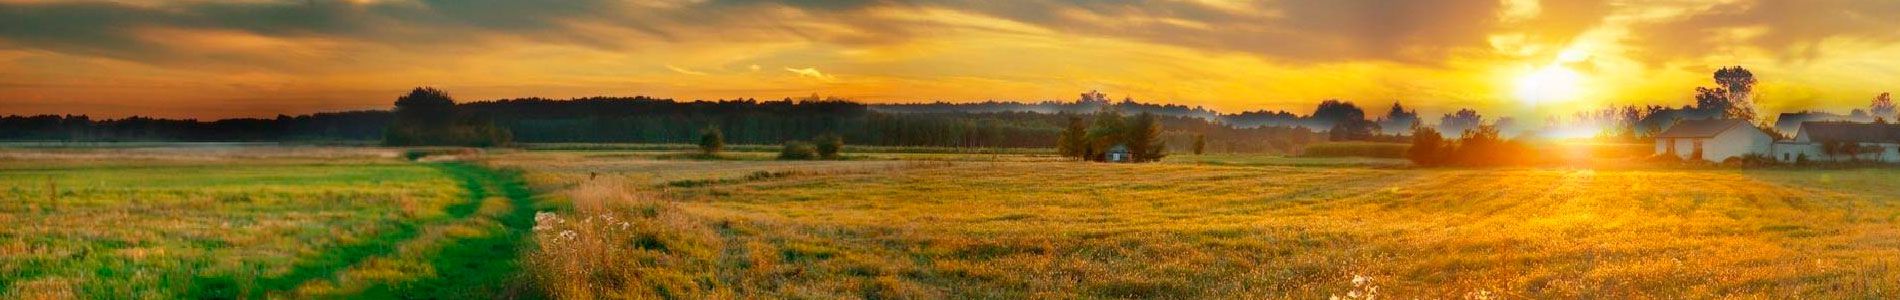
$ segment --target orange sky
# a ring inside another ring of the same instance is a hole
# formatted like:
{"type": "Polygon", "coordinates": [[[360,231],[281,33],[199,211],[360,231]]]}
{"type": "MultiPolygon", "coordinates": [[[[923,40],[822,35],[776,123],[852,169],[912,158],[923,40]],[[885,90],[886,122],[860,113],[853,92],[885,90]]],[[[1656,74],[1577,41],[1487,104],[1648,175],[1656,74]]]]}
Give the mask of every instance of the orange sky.
{"type": "Polygon", "coordinates": [[[1900,83],[1900,0],[1577,1],[1534,0],[1344,1],[916,1],[576,0],[572,1],[442,0],[271,1],[259,0],[119,1],[0,0],[0,114],[73,114],[213,118],[387,108],[396,96],[417,85],[444,88],[463,101],[514,97],[651,96],[686,99],[799,97],[815,93],[878,102],[1072,99],[1088,89],[1149,101],[1204,106],[1226,112],[1267,109],[1308,113],[1319,99],[1338,98],[1380,108],[1398,99],[1432,116],[1468,106],[1493,115],[1533,116],[1612,104],[1688,104],[1693,87],[1710,85],[1709,73],[1721,65],[1746,65],[1760,77],[1758,107],[1769,113],[1805,109],[1847,110],[1900,83]]]}

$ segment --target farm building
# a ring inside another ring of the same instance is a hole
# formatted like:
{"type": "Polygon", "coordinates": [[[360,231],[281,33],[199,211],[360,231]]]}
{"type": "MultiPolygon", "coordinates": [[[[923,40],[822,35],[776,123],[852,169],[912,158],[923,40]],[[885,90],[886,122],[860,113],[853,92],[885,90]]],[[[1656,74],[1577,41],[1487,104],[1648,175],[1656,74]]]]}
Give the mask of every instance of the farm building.
{"type": "Polygon", "coordinates": [[[1785,162],[1794,162],[1800,160],[1833,161],[1861,161],[1900,162],[1900,125],[1889,124],[1842,122],[1803,122],[1793,140],[1775,142],[1773,146],[1775,159],[1785,162]]]}
{"type": "Polygon", "coordinates": [[[1775,139],[1744,120],[1736,119],[1707,119],[1705,120],[1684,120],[1670,127],[1655,137],[1655,151],[1660,155],[1673,155],[1681,158],[1719,162],[1730,158],[1753,154],[1769,155],[1775,139]]]}
{"type": "Polygon", "coordinates": [[[1132,161],[1132,157],[1129,148],[1122,144],[1116,144],[1107,150],[1105,154],[1105,160],[1109,162],[1128,162],[1132,161]]]}

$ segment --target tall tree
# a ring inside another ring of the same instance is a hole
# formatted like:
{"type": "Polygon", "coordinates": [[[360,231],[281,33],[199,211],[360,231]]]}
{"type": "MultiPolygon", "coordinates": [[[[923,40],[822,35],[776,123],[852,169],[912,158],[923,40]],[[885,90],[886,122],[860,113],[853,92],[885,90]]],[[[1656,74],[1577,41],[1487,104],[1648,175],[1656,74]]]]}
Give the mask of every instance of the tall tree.
{"type": "Polygon", "coordinates": [[[1081,116],[1074,115],[1067,115],[1067,126],[1059,137],[1057,145],[1060,153],[1066,157],[1072,157],[1086,159],[1090,151],[1090,144],[1087,138],[1088,130],[1087,125],[1081,116]]]}
{"type": "Polygon", "coordinates": [[[1200,155],[1204,153],[1205,148],[1206,144],[1205,138],[1205,134],[1196,134],[1193,140],[1192,153],[1196,155],[1200,155]]]}
{"type": "Polygon", "coordinates": [[[1111,107],[1102,110],[1096,114],[1095,119],[1087,134],[1087,139],[1090,143],[1090,148],[1088,160],[1099,161],[1106,160],[1105,153],[1111,148],[1117,145],[1125,145],[1126,139],[1126,122],[1120,112],[1111,107]]]}
{"type": "Polygon", "coordinates": [[[1870,112],[1874,117],[1884,119],[1894,119],[1896,112],[1896,108],[1895,104],[1892,100],[1889,93],[1883,92],[1874,98],[1870,106],[1870,112]]]}
{"type": "Polygon", "coordinates": [[[1154,114],[1144,112],[1137,115],[1132,123],[1128,127],[1126,138],[1126,146],[1129,150],[1134,162],[1143,162],[1156,161],[1165,156],[1165,142],[1160,140],[1162,129],[1154,114]]]}
{"type": "Polygon", "coordinates": [[[1442,116],[1439,121],[1438,130],[1441,134],[1452,135],[1461,135],[1465,132],[1483,124],[1483,118],[1477,111],[1470,109],[1461,109],[1454,113],[1449,113],[1442,116]]]}
{"type": "Polygon", "coordinates": [[[1392,106],[1384,116],[1380,117],[1379,124],[1383,131],[1387,133],[1398,134],[1417,126],[1421,123],[1416,111],[1406,109],[1399,102],[1394,102],[1392,106]]]}
{"type": "Polygon", "coordinates": [[[396,126],[415,128],[427,130],[438,130],[447,129],[454,117],[455,102],[446,92],[430,87],[418,87],[406,95],[399,97],[395,103],[396,126]]]}
{"type": "Polygon", "coordinates": [[[385,133],[385,144],[400,146],[423,145],[450,145],[483,147],[507,145],[512,139],[512,135],[508,130],[495,125],[486,118],[472,115],[466,116],[458,114],[456,105],[446,92],[432,88],[422,87],[415,89],[405,96],[399,97],[395,103],[395,118],[385,133]]]}
{"type": "Polygon", "coordinates": [[[1752,72],[1740,66],[1718,69],[1714,74],[1713,78],[1721,90],[1726,91],[1723,98],[1727,100],[1728,104],[1726,113],[1727,117],[1754,121],[1757,117],[1754,109],[1752,89],[1757,82],[1752,72]]]}

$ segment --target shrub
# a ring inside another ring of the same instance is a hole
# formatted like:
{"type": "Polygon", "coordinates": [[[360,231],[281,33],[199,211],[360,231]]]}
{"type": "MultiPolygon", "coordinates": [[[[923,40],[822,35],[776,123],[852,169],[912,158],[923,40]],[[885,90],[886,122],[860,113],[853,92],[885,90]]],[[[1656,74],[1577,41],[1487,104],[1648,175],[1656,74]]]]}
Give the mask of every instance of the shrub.
{"type": "Polygon", "coordinates": [[[778,159],[783,160],[811,160],[819,157],[818,152],[812,144],[801,141],[792,141],[785,143],[780,153],[778,159]]]}
{"type": "Polygon", "coordinates": [[[819,156],[825,159],[837,159],[844,145],[844,143],[841,136],[834,134],[823,134],[814,139],[813,143],[816,144],[816,150],[819,156]]]}
{"type": "Polygon", "coordinates": [[[724,142],[723,133],[716,127],[710,126],[701,130],[701,135],[698,144],[699,148],[703,154],[709,155],[716,154],[722,150],[724,146],[724,142]]]}
{"type": "Polygon", "coordinates": [[[1771,156],[1760,154],[1750,154],[1742,156],[1731,157],[1723,161],[1723,166],[1740,167],[1764,167],[1777,165],[1780,163],[1771,156]]]}
{"type": "Polygon", "coordinates": [[[431,154],[427,151],[416,149],[412,149],[404,151],[402,156],[407,160],[412,161],[416,161],[431,154]]]}

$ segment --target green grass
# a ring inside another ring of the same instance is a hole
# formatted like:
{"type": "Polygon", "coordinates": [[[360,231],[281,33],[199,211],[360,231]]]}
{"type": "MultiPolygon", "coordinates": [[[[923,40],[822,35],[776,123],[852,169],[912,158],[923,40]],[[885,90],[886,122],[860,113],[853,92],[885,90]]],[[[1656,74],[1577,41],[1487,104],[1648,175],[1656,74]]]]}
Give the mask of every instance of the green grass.
{"type": "MultiPolygon", "coordinates": [[[[845,153],[880,153],[895,154],[899,153],[922,154],[1055,154],[1055,148],[983,148],[961,147],[897,146],[846,145],[841,151],[845,153]]],[[[699,146],[692,144],[634,143],[522,143],[521,148],[532,150],[599,151],[657,151],[674,152],[697,151],[699,146]]],[[[724,146],[726,152],[769,152],[776,153],[782,149],[782,145],[733,144],[724,146]]]]}
{"type": "Polygon", "coordinates": [[[1303,148],[1300,156],[1309,157],[1358,157],[1403,159],[1411,144],[1403,143],[1371,142],[1329,142],[1308,145],[1303,148]]]}
{"type": "Polygon", "coordinates": [[[532,216],[528,194],[516,176],[465,164],[425,165],[376,160],[288,159],[189,159],[147,160],[59,160],[42,163],[8,162],[0,165],[0,223],[11,224],[0,231],[0,298],[239,298],[373,295],[377,291],[391,291],[387,294],[465,296],[519,286],[514,263],[532,216]]]}

